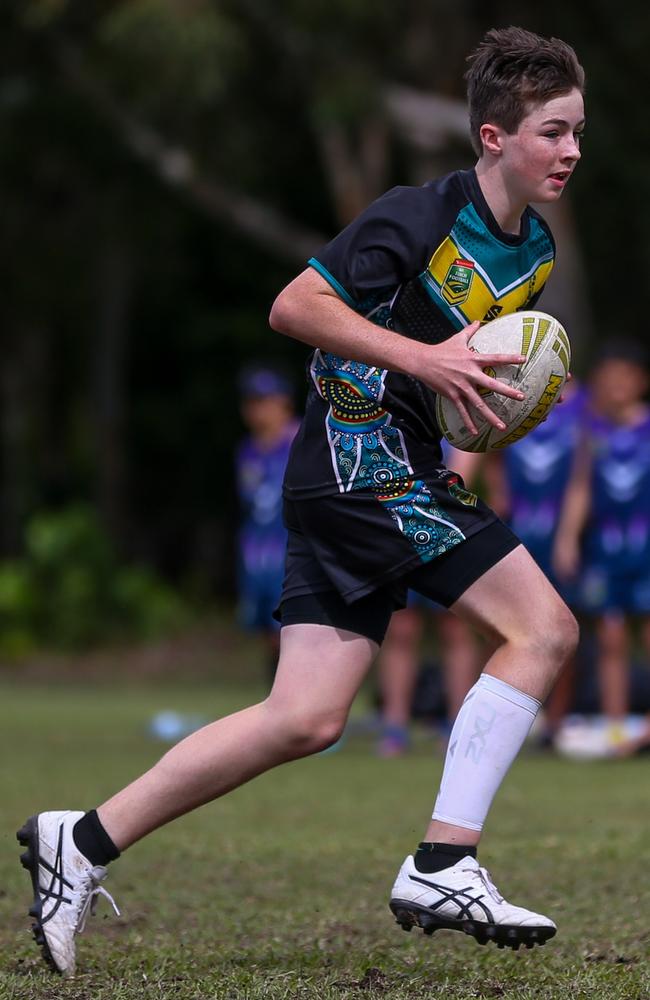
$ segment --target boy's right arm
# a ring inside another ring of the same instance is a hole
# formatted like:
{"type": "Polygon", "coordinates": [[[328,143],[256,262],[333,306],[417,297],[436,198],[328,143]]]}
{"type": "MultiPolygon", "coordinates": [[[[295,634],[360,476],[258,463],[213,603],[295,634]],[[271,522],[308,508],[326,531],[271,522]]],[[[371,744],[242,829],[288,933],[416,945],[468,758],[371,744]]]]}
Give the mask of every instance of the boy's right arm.
{"type": "Polygon", "coordinates": [[[500,430],[506,428],[478,393],[479,386],[512,398],[524,398],[520,392],[484,373],[484,367],[500,364],[522,364],[526,358],[520,355],[480,355],[468,348],[468,341],[480,324],[473,323],[439,345],[430,346],[374,324],[349,307],[326,280],[313,268],[309,267],[295,278],[279,295],[273,305],[269,319],[272,328],[311,346],[347,359],[412,376],[423,382],[436,392],[450,398],[464,421],[473,433],[477,432],[469,406],[500,430]]]}

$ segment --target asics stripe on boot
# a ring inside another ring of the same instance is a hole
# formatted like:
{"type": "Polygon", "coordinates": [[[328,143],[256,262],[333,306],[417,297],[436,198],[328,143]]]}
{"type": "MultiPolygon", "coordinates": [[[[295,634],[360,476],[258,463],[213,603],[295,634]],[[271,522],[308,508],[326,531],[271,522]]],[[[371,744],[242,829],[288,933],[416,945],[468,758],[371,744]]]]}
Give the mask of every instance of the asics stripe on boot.
{"type": "Polygon", "coordinates": [[[43,957],[52,969],[66,976],[75,975],[75,935],[83,931],[89,913],[94,912],[97,895],[101,894],[109,900],[118,916],[119,911],[113,899],[100,884],[106,875],[106,868],[92,865],[76,847],[72,834],[73,827],[85,813],[78,811],[44,812],[30,818],[17,833],[17,839],[26,849],[21,856],[21,863],[31,874],[34,898],[28,914],[34,918],[32,929],[37,943],[41,946],[43,957]]]}
{"type": "Polygon", "coordinates": [[[393,887],[389,906],[398,922],[406,932],[419,925],[428,936],[440,928],[458,930],[472,936],[482,945],[492,940],[499,948],[510,947],[517,950],[522,944],[531,949],[536,944],[543,944],[556,933],[556,926],[549,918],[509,903],[500,894],[486,870],[471,855],[463,858],[453,866],[433,873],[422,873],[417,870],[412,856],[408,856],[403,863],[393,887]]]}

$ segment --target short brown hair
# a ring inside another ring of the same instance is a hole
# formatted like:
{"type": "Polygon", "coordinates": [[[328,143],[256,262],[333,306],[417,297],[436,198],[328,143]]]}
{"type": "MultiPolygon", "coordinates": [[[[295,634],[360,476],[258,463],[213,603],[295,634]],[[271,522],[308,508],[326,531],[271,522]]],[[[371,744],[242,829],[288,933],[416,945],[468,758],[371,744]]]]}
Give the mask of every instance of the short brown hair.
{"type": "Polygon", "coordinates": [[[583,94],[585,86],[585,73],[572,47],[558,38],[548,39],[521,28],[512,26],[504,29],[491,29],[467,59],[470,65],[466,73],[468,105],[472,143],[479,156],[483,153],[479,130],[485,122],[494,122],[510,134],[515,132],[533,104],[543,102],[576,88],[583,94]]]}

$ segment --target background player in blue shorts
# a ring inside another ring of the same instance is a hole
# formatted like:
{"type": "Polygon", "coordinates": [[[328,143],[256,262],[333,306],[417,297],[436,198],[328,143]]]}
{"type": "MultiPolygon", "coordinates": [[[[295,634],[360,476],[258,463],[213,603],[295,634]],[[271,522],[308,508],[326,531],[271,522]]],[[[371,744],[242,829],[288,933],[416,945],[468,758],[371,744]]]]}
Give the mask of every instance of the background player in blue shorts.
{"type": "Polygon", "coordinates": [[[598,651],[598,676],[602,711],[610,722],[609,742],[614,745],[624,739],[624,721],[629,709],[629,666],[632,636],[631,623],[640,622],[640,637],[650,654],[650,406],[647,401],[648,385],[648,362],[645,347],[636,342],[620,339],[604,345],[591,373],[591,395],[582,438],[556,538],[554,564],[561,579],[577,582],[579,609],[594,617],[598,651]]]}
{"type": "Polygon", "coordinates": [[[396,187],[380,198],[317,254],[276,299],[270,315],[271,327],[312,347],[307,407],[288,462],[284,488],[288,543],[281,612],[281,655],[272,691],[264,701],[204,727],[170,749],[155,766],[92,811],[48,811],[29,818],[18,833],[35,894],[32,911],[46,958],[61,972],[74,971],[76,933],[106,874],[106,864],[148,833],[283,762],[323,749],[339,739],[353,700],[376,655],[393,611],[404,604],[409,587],[443,604],[490,639],[495,650],[460,709],[451,734],[438,796],[422,842],[399,868],[389,907],[404,929],[446,927],[507,947],[544,943],[557,929],[550,918],[506,901],[477,859],[477,845],[492,801],[559,670],[576,649],[576,620],[519,540],[476,495],[468,492],[442,462],[434,408],[437,392],[451,399],[470,429],[477,432],[471,410],[504,429],[479,389],[521,399],[521,393],[487,374],[483,366],[524,363],[524,355],[475,354],[467,345],[482,320],[534,305],[554,264],[555,246],[547,223],[528,204],[557,202],[579,160],[584,117],[584,72],[569,45],[513,27],[489,32],[471,56],[467,77],[470,124],[477,163],[419,187],[396,187]]]}
{"type": "Polygon", "coordinates": [[[270,678],[274,676],[279,650],[279,625],[272,616],[281,596],[287,535],[282,513],[282,485],[290,448],[298,427],[290,378],[285,372],[268,365],[247,367],[240,373],[239,382],[242,419],[249,433],[238,445],[235,456],[236,476],[240,515],[238,538],[238,620],[243,628],[261,633],[267,645],[270,678]]]}

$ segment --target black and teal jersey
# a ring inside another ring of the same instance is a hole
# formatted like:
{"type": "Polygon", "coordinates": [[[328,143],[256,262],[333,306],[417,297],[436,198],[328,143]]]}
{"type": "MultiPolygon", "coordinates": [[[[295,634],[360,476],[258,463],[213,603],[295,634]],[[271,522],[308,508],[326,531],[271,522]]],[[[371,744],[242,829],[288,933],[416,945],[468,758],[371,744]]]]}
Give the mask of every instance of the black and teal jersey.
{"type": "MultiPolygon", "coordinates": [[[[502,232],[487,204],[473,169],[453,173],[419,187],[396,186],[377,200],[308,262],[352,309],[374,322],[425,343],[438,344],[477,319],[483,322],[534,305],[554,264],[555,244],[545,220],[529,207],[523,215],[518,236],[502,232]]],[[[285,496],[297,498],[363,489],[386,491],[392,484],[418,480],[441,464],[440,432],[435,419],[435,393],[416,378],[345,359],[317,349],[310,359],[311,383],[301,429],[296,437],[285,477],[285,496]]]]}

